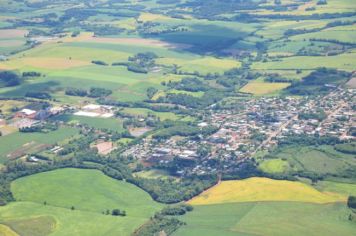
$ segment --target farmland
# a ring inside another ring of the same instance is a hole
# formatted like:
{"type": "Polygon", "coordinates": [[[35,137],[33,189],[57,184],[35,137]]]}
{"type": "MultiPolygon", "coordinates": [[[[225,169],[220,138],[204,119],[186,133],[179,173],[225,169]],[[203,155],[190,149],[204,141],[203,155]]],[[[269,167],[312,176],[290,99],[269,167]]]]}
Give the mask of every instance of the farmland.
{"type": "Polygon", "coordinates": [[[141,0],[124,1],[104,0],[97,1],[80,0],[0,0],[0,236],[91,235],[153,236],[240,235],[313,235],[353,235],[356,230],[355,88],[356,52],[356,6],[353,0],[141,0]]]}
{"type": "Polygon", "coordinates": [[[246,85],[240,89],[240,92],[249,93],[256,95],[261,95],[276,94],[277,92],[282,90],[290,85],[289,83],[273,83],[263,82],[259,82],[255,81],[257,82],[251,82],[246,85]]]}
{"type": "Polygon", "coordinates": [[[302,183],[278,180],[273,180],[265,178],[251,178],[246,180],[224,181],[218,185],[210,189],[197,197],[192,199],[190,203],[194,205],[202,205],[224,203],[239,202],[262,201],[291,201],[300,202],[323,203],[329,203],[341,201],[345,201],[346,197],[338,194],[320,192],[302,183]]]}
{"type": "Polygon", "coordinates": [[[23,220],[23,225],[27,224],[27,227],[22,229],[26,235],[33,230],[39,235],[45,234],[44,230],[54,231],[54,235],[67,235],[75,232],[88,235],[95,235],[98,233],[106,232],[110,235],[127,235],[151,216],[153,212],[160,209],[161,205],[152,201],[148,194],[133,185],[123,182],[119,182],[108,177],[97,171],[89,170],[67,169],[64,169],[55,171],[43,173],[20,179],[12,183],[12,190],[18,202],[0,209],[1,222],[16,229],[14,218],[23,220]],[[117,208],[126,211],[127,216],[123,217],[117,217],[103,214],[107,209],[111,210],[117,208]],[[43,217],[37,226],[30,222],[40,216],[43,217]],[[43,229],[46,223],[42,221],[49,221],[56,226],[49,226],[49,229],[43,229]],[[98,226],[92,227],[89,225],[95,225],[99,222],[102,222],[98,226]],[[73,205],[76,210],[70,210],[73,205]]]}
{"type": "Polygon", "coordinates": [[[341,153],[336,151],[329,146],[325,146],[320,148],[302,147],[292,147],[279,150],[275,153],[275,157],[285,160],[288,162],[292,169],[299,170],[312,171],[319,174],[336,174],[341,173],[349,168],[355,166],[354,158],[350,155],[341,153]]]}
{"type": "Polygon", "coordinates": [[[30,151],[32,147],[43,144],[49,144],[51,145],[77,134],[77,130],[72,128],[65,128],[49,133],[33,133],[25,134],[17,132],[0,138],[1,142],[0,143],[0,150],[1,150],[0,154],[1,158],[0,157],[1,163],[8,159],[5,157],[18,149],[22,149],[26,150],[25,153],[30,151]]]}
{"type": "Polygon", "coordinates": [[[253,203],[236,203],[194,206],[194,211],[181,218],[188,223],[173,234],[178,236],[203,235],[214,235],[221,234],[230,236],[235,235],[302,235],[306,234],[311,235],[334,235],[337,231],[345,235],[353,235],[355,228],[354,223],[348,221],[346,216],[348,211],[343,204],[339,203],[326,205],[309,203],[291,202],[257,202],[253,203]]]}
{"type": "Polygon", "coordinates": [[[99,129],[106,129],[118,132],[123,131],[122,124],[123,123],[116,119],[111,119],[91,117],[80,116],[66,115],[61,115],[63,116],[59,116],[55,119],[57,120],[69,123],[70,124],[78,124],[87,125],[94,128],[99,129]]]}

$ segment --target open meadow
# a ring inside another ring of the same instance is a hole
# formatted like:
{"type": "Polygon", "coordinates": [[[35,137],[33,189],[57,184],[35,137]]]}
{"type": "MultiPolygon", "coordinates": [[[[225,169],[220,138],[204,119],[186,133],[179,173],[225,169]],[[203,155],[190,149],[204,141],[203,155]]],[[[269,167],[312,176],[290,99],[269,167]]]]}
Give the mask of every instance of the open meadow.
{"type": "Polygon", "coordinates": [[[8,225],[14,230],[22,235],[47,235],[49,232],[54,235],[70,235],[74,234],[87,235],[130,235],[131,232],[142,224],[156,211],[164,205],[154,202],[146,192],[131,184],[121,181],[114,180],[95,170],[67,169],[53,171],[39,174],[19,179],[11,184],[11,188],[15,197],[17,202],[4,207],[0,207],[0,224],[8,225]],[[126,212],[126,216],[118,216],[106,215],[106,211],[109,210],[109,215],[113,209],[119,209],[126,212]],[[41,217],[35,225],[33,221],[39,217],[41,217]],[[31,234],[32,231],[37,234],[31,234]]]}
{"type": "Polygon", "coordinates": [[[194,211],[180,218],[187,223],[172,235],[177,236],[192,236],[199,235],[214,236],[218,235],[231,236],[251,236],[255,235],[278,236],[290,235],[292,236],[307,235],[316,236],[321,235],[332,236],[338,234],[349,236],[353,235],[356,229],[355,224],[347,219],[349,211],[343,203],[327,204],[321,204],[294,202],[253,202],[249,203],[232,203],[226,204],[194,205],[194,211]]]}

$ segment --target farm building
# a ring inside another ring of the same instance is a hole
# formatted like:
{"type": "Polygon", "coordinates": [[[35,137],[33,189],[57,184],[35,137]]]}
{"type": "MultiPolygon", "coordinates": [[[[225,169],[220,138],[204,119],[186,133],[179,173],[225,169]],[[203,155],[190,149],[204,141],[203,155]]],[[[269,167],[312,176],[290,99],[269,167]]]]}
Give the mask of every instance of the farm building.
{"type": "Polygon", "coordinates": [[[37,113],[37,111],[29,109],[22,109],[22,110],[18,112],[15,114],[15,118],[23,118],[34,119],[36,117],[37,113]]]}

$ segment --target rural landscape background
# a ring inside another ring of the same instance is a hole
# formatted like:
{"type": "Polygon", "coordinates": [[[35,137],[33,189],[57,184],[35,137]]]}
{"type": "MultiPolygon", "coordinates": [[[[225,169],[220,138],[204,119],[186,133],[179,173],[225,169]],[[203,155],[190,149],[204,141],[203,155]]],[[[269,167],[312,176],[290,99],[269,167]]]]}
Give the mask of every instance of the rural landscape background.
{"type": "Polygon", "coordinates": [[[0,236],[65,236],[72,235],[95,236],[257,236],[301,236],[353,236],[356,230],[356,0],[15,0],[0,0],[0,236]]]}

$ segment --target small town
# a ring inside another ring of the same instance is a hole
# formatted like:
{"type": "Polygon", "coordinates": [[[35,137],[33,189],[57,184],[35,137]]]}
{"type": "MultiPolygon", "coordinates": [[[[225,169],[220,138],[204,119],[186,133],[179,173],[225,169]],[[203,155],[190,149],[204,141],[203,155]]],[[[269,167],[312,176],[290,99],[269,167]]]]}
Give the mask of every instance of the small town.
{"type": "Polygon", "coordinates": [[[186,138],[175,136],[160,142],[149,137],[143,139],[141,143],[134,146],[124,152],[126,156],[130,155],[147,163],[157,165],[165,165],[177,158],[182,161],[188,163],[184,169],[178,170],[176,174],[203,174],[217,171],[215,160],[219,160],[225,170],[233,161],[237,164],[243,160],[273,149],[282,140],[295,135],[324,136],[336,137],[342,140],[355,140],[350,132],[355,132],[356,120],[354,109],[356,90],[339,88],[325,96],[318,96],[314,98],[278,97],[263,97],[239,102],[238,108],[232,109],[215,110],[210,108],[207,117],[197,125],[202,128],[208,126],[219,127],[216,133],[194,141],[190,137],[186,138]],[[197,165],[189,165],[189,162],[200,163],[197,165]]]}

